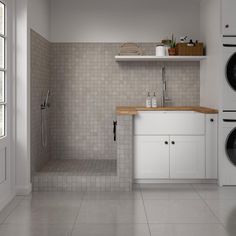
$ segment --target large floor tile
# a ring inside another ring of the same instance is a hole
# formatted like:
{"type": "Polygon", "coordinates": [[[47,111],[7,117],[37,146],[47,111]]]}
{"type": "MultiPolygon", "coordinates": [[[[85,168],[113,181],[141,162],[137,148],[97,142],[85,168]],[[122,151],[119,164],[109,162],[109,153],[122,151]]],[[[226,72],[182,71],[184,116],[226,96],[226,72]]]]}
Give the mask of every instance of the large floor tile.
{"type": "Polygon", "coordinates": [[[151,224],[150,227],[151,235],[154,236],[234,236],[232,235],[227,233],[223,227],[222,225],[218,224],[163,224],[159,224],[155,225],[151,224]]]}
{"type": "Polygon", "coordinates": [[[76,227],[73,231],[72,236],[150,236],[148,225],[144,224],[105,224],[107,225],[96,224],[90,225],[92,224],[81,224],[76,227]]]}
{"type": "Polygon", "coordinates": [[[219,219],[224,225],[232,225],[230,224],[236,225],[236,200],[206,200],[207,203],[209,207],[219,219]]]}
{"type": "Polygon", "coordinates": [[[203,199],[235,199],[236,201],[236,187],[230,187],[232,186],[224,187],[219,187],[218,185],[214,184],[194,184],[193,186],[203,199]]]}
{"type": "Polygon", "coordinates": [[[76,223],[147,223],[144,209],[143,202],[139,200],[87,200],[82,203],[78,218],[76,223]]]}
{"type": "Polygon", "coordinates": [[[31,199],[43,201],[58,200],[62,201],[64,200],[75,201],[82,200],[84,196],[84,193],[82,192],[33,192],[33,193],[27,196],[26,195],[26,199],[31,199]]]}
{"type": "Polygon", "coordinates": [[[14,224],[6,224],[0,225],[0,235],[3,236],[68,236],[71,234],[72,228],[71,226],[63,225],[56,225],[40,224],[37,223],[33,224],[25,224],[18,226],[20,225],[14,224]]]}
{"type": "Polygon", "coordinates": [[[60,204],[54,203],[51,204],[40,201],[32,203],[28,201],[22,201],[22,203],[14,209],[14,210],[8,217],[4,223],[26,224],[38,222],[38,223],[59,224],[63,223],[70,224],[72,225],[75,221],[78,214],[79,208],[79,206],[61,206],[60,204]]]}
{"type": "Polygon", "coordinates": [[[147,187],[142,189],[142,193],[143,199],[169,199],[200,199],[200,196],[192,186],[187,184],[158,184],[158,185],[147,187]]]}
{"type": "Polygon", "coordinates": [[[148,222],[151,223],[218,223],[218,220],[212,213],[205,203],[201,200],[144,200],[144,202],[147,214],[148,222]]]}
{"type": "Polygon", "coordinates": [[[128,192],[89,192],[85,193],[84,198],[84,200],[142,200],[141,192],[137,190],[136,191],[128,192]]]}
{"type": "Polygon", "coordinates": [[[4,222],[6,219],[11,213],[20,203],[24,198],[25,197],[17,196],[0,212],[0,224],[4,222]]]}

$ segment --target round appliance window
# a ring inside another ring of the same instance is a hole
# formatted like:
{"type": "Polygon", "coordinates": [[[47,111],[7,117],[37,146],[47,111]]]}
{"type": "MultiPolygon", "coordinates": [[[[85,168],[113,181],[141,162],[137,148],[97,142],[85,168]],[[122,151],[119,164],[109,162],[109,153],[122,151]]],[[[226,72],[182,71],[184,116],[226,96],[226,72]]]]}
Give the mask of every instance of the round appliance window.
{"type": "Polygon", "coordinates": [[[236,129],[234,129],[230,134],[228,137],[227,141],[226,142],[226,150],[228,157],[232,164],[236,166],[236,129]]]}
{"type": "Polygon", "coordinates": [[[236,53],[232,55],[227,64],[226,73],[227,76],[227,80],[231,87],[236,91],[236,53]]]}

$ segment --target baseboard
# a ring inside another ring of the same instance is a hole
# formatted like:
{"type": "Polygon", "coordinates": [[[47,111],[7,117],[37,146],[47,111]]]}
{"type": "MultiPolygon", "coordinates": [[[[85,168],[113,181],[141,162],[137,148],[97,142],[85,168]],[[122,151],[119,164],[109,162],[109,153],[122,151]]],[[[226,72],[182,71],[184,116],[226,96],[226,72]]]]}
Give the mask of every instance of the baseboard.
{"type": "Polygon", "coordinates": [[[183,183],[190,184],[195,184],[200,183],[202,184],[217,183],[217,180],[215,179],[136,179],[132,182],[135,184],[151,184],[170,183],[180,183],[185,184],[183,183]]]}
{"type": "Polygon", "coordinates": [[[9,194],[3,201],[1,201],[0,206],[0,210],[1,212],[4,208],[5,207],[14,199],[15,195],[15,193],[13,193],[9,194]]]}
{"type": "Polygon", "coordinates": [[[16,195],[27,195],[31,193],[32,191],[32,184],[31,183],[27,186],[16,186],[16,195]]]}

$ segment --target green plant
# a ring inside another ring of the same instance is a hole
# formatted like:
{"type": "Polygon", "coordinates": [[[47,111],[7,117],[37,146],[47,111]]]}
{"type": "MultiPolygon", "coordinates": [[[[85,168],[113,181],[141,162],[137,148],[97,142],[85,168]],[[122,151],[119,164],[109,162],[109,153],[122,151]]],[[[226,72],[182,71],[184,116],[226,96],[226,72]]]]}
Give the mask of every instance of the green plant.
{"type": "Polygon", "coordinates": [[[172,38],[171,39],[169,47],[170,45],[170,48],[175,48],[176,46],[176,39],[172,33],[172,38]]]}

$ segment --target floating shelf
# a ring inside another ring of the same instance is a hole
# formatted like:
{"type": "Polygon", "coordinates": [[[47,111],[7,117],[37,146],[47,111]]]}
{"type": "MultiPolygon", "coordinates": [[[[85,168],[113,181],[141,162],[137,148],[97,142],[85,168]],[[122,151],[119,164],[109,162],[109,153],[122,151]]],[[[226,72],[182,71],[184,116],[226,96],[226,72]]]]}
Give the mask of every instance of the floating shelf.
{"type": "Polygon", "coordinates": [[[162,57],[156,56],[115,56],[115,60],[118,61],[200,61],[206,59],[206,56],[166,56],[162,57]]]}

